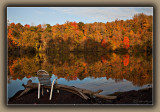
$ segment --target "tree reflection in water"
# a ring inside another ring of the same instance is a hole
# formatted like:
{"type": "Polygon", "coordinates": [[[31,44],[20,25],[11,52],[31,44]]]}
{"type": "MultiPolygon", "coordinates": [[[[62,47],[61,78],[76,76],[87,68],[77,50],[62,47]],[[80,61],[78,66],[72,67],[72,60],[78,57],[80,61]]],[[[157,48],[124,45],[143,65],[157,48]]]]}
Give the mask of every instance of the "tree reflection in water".
{"type": "Polygon", "coordinates": [[[131,54],[133,55],[127,54],[121,55],[113,53],[102,54],[98,53],[73,53],[63,54],[47,55],[44,53],[38,53],[34,56],[28,56],[14,57],[10,56],[8,60],[9,60],[8,67],[8,82],[10,82],[10,80],[14,80],[18,79],[22,80],[25,76],[27,78],[36,77],[36,73],[39,69],[43,69],[47,71],[51,74],[55,74],[57,78],[64,78],[69,81],[72,80],[78,80],[76,79],[82,80],[88,77],[95,78],[107,77],[106,78],[107,81],[110,78],[116,81],[117,82],[122,80],[125,79],[129,81],[134,85],[138,86],[142,86],[146,84],[151,84],[152,82],[152,56],[145,57],[145,55],[138,56],[131,54]]]}

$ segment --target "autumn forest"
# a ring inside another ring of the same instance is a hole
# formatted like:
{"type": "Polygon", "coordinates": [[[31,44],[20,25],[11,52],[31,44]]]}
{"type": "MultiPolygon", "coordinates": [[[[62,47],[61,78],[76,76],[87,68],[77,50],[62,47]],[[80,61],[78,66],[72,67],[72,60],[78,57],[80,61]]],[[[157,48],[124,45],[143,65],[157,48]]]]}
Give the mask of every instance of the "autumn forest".
{"type": "Polygon", "coordinates": [[[149,16],[142,13],[138,14],[135,14],[132,19],[126,20],[117,20],[110,22],[103,23],[101,22],[88,23],[78,22],[80,23],[67,21],[63,24],[57,24],[52,26],[49,24],[40,24],[36,26],[24,25],[12,23],[8,23],[8,59],[9,65],[8,63],[9,78],[13,80],[26,78],[36,77],[36,73],[39,69],[43,69],[47,70],[51,74],[55,74],[59,78],[64,78],[67,80],[75,80],[79,79],[82,80],[86,77],[95,77],[93,78],[103,77],[115,79],[115,81],[119,81],[125,79],[132,82],[134,86],[135,85],[142,86],[146,84],[152,83],[152,57],[153,23],[153,16],[149,16]]]}
{"type": "Polygon", "coordinates": [[[144,52],[151,53],[152,51],[152,16],[148,16],[142,13],[143,14],[138,14],[134,15],[133,19],[124,21],[125,20],[116,20],[112,22],[103,23],[99,22],[89,23],[84,24],[83,22],[75,23],[77,22],[71,22],[67,21],[66,23],[62,24],[57,24],[53,26],[49,24],[42,24],[44,25],[39,24],[38,26],[31,26],[27,24],[23,26],[19,23],[15,24],[16,23],[12,23],[8,25],[8,48],[9,54],[16,51],[16,54],[22,52],[20,53],[31,52],[29,53],[38,52],[45,52],[48,54],[58,53],[77,52],[133,52],[144,52]]]}

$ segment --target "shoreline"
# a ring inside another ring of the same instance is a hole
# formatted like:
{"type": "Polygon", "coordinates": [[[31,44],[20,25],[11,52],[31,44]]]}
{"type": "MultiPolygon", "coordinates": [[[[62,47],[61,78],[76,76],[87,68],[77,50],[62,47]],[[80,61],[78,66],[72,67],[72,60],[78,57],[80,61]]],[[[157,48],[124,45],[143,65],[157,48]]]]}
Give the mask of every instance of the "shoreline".
{"type": "MultiPolygon", "coordinates": [[[[38,93],[37,89],[34,89],[30,91],[22,96],[18,98],[15,98],[24,90],[19,91],[12,97],[8,100],[8,105],[17,104],[29,104],[33,105],[44,104],[55,105],[72,104],[70,105],[79,104],[83,104],[85,105],[90,104],[88,105],[97,104],[107,104],[105,105],[113,104],[117,105],[118,104],[123,104],[125,105],[130,104],[137,105],[135,104],[153,105],[152,92],[152,88],[143,88],[145,89],[127,91],[125,92],[117,92],[109,95],[112,96],[117,96],[117,99],[112,100],[108,100],[100,98],[93,97],[89,96],[90,98],[89,100],[85,100],[80,97],[79,96],[64,90],[59,90],[59,92],[58,94],[56,89],[54,89],[53,94],[52,100],[49,100],[49,93],[45,92],[44,92],[44,96],[41,95],[40,99],[38,99],[37,94],[38,93]]],[[[47,90],[43,90],[45,91],[47,90]]]]}

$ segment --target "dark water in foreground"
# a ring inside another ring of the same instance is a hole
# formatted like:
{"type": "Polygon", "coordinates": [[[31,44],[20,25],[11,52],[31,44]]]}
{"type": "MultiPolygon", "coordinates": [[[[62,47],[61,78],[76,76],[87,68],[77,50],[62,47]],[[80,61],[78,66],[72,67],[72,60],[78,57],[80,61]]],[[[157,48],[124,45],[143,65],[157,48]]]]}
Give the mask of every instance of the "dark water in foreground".
{"type": "Polygon", "coordinates": [[[153,80],[152,82],[153,77],[152,72],[152,56],[147,56],[145,53],[140,55],[126,54],[121,55],[113,53],[103,55],[98,53],[93,54],[93,53],[83,54],[85,53],[75,54],[72,53],[68,54],[57,54],[49,56],[44,53],[39,53],[31,56],[27,56],[13,57],[12,56],[8,57],[8,89],[7,87],[8,93],[8,98],[12,97],[15,93],[19,91],[24,89],[22,85],[24,83],[25,85],[30,78],[34,82],[38,82],[37,75],[36,77],[36,72],[41,69],[48,71],[51,76],[52,76],[51,80],[57,78],[59,84],[63,84],[88,89],[94,91],[101,89],[104,91],[99,94],[107,95],[116,92],[123,91],[136,90],[150,86],[152,86],[153,80]]]}

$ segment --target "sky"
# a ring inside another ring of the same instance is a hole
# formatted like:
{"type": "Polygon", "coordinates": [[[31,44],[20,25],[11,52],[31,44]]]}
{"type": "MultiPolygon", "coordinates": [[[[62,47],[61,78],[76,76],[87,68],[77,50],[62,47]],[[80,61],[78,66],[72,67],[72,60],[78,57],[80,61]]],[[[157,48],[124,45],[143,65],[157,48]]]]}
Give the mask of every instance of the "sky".
{"type": "Polygon", "coordinates": [[[53,25],[58,24],[63,24],[67,21],[73,22],[74,21],[78,23],[79,22],[89,23],[98,22],[105,22],[103,23],[114,21],[117,19],[122,20],[132,19],[133,16],[138,13],[143,13],[147,15],[152,15],[153,17],[153,7],[7,7],[7,21],[8,19],[10,23],[14,22],[15,23],[20,23],[23,25],[27,24],[32,25],[45,24],[49,24],[53,26],[53,25]]]}

